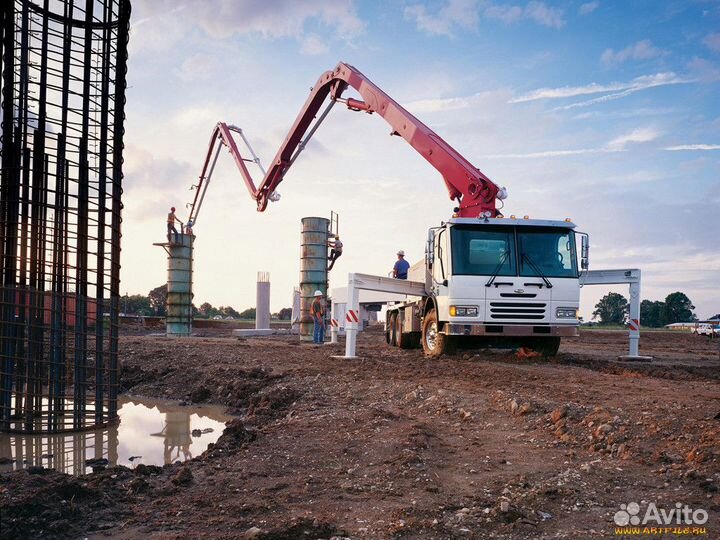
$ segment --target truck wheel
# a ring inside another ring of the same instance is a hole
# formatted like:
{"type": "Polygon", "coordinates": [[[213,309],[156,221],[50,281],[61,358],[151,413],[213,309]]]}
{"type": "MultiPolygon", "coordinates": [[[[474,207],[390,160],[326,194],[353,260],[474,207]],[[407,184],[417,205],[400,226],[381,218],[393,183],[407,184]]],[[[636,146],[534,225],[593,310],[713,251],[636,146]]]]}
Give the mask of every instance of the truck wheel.
{"type": "Polygon", "coordinates": [[[397,318],[397,313],[391,313],[388,328],[388,343],[392,346],[396,346],[397,344],[396,322],[397,318]]]}
{"type": "Polygon", "coordinates": [[[561,337],[536,337],[528,339],[527,346],[538,352],[544,357],[553,357],[557,355],[561,341],[561,337]]]}
{"type": "Polygon", "coordinates": [[[422,332],[422,347],[425,355],[432,358],[436,358],[440,356],[444,353],[451,353],[451,342],[449,337],[444,334],[440,333],[440,330],[435,309],[431,309],[426,315],[423,321],[422,332]]]}

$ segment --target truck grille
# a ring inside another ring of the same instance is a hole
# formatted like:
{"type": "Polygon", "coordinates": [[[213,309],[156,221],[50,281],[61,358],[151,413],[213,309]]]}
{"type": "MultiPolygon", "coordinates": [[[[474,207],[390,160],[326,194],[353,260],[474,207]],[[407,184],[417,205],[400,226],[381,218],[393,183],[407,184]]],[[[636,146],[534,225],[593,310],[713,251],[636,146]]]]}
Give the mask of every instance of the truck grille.
{"type": "Polygon", "coordinates": [[[493,319],[531,320],[541,320],[545,318],[546,307],[547,303],[524,303],[502,302],[490,302],[490,317],[493,319]]]}

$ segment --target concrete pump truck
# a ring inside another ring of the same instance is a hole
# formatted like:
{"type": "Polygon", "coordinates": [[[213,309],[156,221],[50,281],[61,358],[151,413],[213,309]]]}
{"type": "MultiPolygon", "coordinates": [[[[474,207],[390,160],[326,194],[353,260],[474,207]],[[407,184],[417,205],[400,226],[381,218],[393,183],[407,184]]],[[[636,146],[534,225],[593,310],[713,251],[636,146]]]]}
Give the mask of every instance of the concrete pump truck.
{"type": "Polygon", "coordinates": [[[258,187],[254,182],[244,162],[260,163],[250,148],[253,160],[241,157],[232,133],[238,133],[247,141],[239,128],[219,122],[213,133],[190,216],[194,221],[210,176],[221,148],[227,146],[259,211],[265,211],[269,201],[279,200],[276,188],[334,105],[341,102],[350,110],[379,115],[391,125],[391,135],[402,137],[442,175],[450,197],[456,204],[449,219],[428,231],[424,259],[411,267],[407,280],[423,284],[424,294],[408,296],[406,301],[389,305],[386,316],[385,331],[388,344],[405,348],[422,346],[426,355],[436,357],[462,345],[515,343],[532,348],[546,356],[556,355],[562,336],[578,336],[578,314],[581,273],[588,268],[589,246],[588,235],[575,231],[576,225],[569,221],[543,220],[502,216],[496,204],[508,195],[439,136],[390,97],[354,67],[342,62],[319,78],[258,187]],[[362,99],[341,97],[348,86],[356,90],[362,99]]]}

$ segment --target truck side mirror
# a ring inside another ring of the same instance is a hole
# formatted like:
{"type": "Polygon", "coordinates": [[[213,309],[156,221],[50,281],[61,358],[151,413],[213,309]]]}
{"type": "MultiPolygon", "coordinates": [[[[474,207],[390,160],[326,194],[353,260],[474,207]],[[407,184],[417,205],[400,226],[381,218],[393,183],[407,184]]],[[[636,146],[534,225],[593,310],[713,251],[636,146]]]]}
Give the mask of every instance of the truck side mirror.
{"type": "Polygon", "coordinates": [[[589,236],[586,234],[582,234],[581,241],[581,270],[589,270],[589,252],[590,248],[589,243],[589,236]]]}
{"type": "Polygon", "coordinates": [[[428,269],[432,268],[434,260],[435,251],[434,240],[434,231],[431,230],[429,233],[428,238],[426,245],[426,249],[425,253],[427,266],[428,269]]]}

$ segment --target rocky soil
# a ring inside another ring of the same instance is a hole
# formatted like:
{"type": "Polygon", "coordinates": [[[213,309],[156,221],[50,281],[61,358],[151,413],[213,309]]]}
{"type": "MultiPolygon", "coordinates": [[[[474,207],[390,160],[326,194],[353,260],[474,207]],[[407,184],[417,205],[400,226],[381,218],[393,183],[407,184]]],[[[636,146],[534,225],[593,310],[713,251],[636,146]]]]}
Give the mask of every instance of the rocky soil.
{"type": "Polygon", "coordinates": [[[305,346],[292,337],[240,339],[220,336],[170,340],[161,337],[133,335],[122,338],[123,392],[188,402],[224,404],[236,416],[217,443],[191,461],[164,466],[111,467],[77,478],[37,467],[0,475],[0,538],[209,538],[316,539],[616,538],[613,515],[630,502],[670,509],[678,502],[709,512],[705,538],[720,538],[720,365],[716,343],[678,332],[644,333],[640,350],[657,358],[653,363],[620,363],[615,358],[627,350],[627,334],[592,330],[564,342],[557,359],[522,358],[512,352],[467,352],[427,361],[420,352],[388,348],[379,330],[360,335],[357,361],[332,358],[341,348],[305,346]]]}

